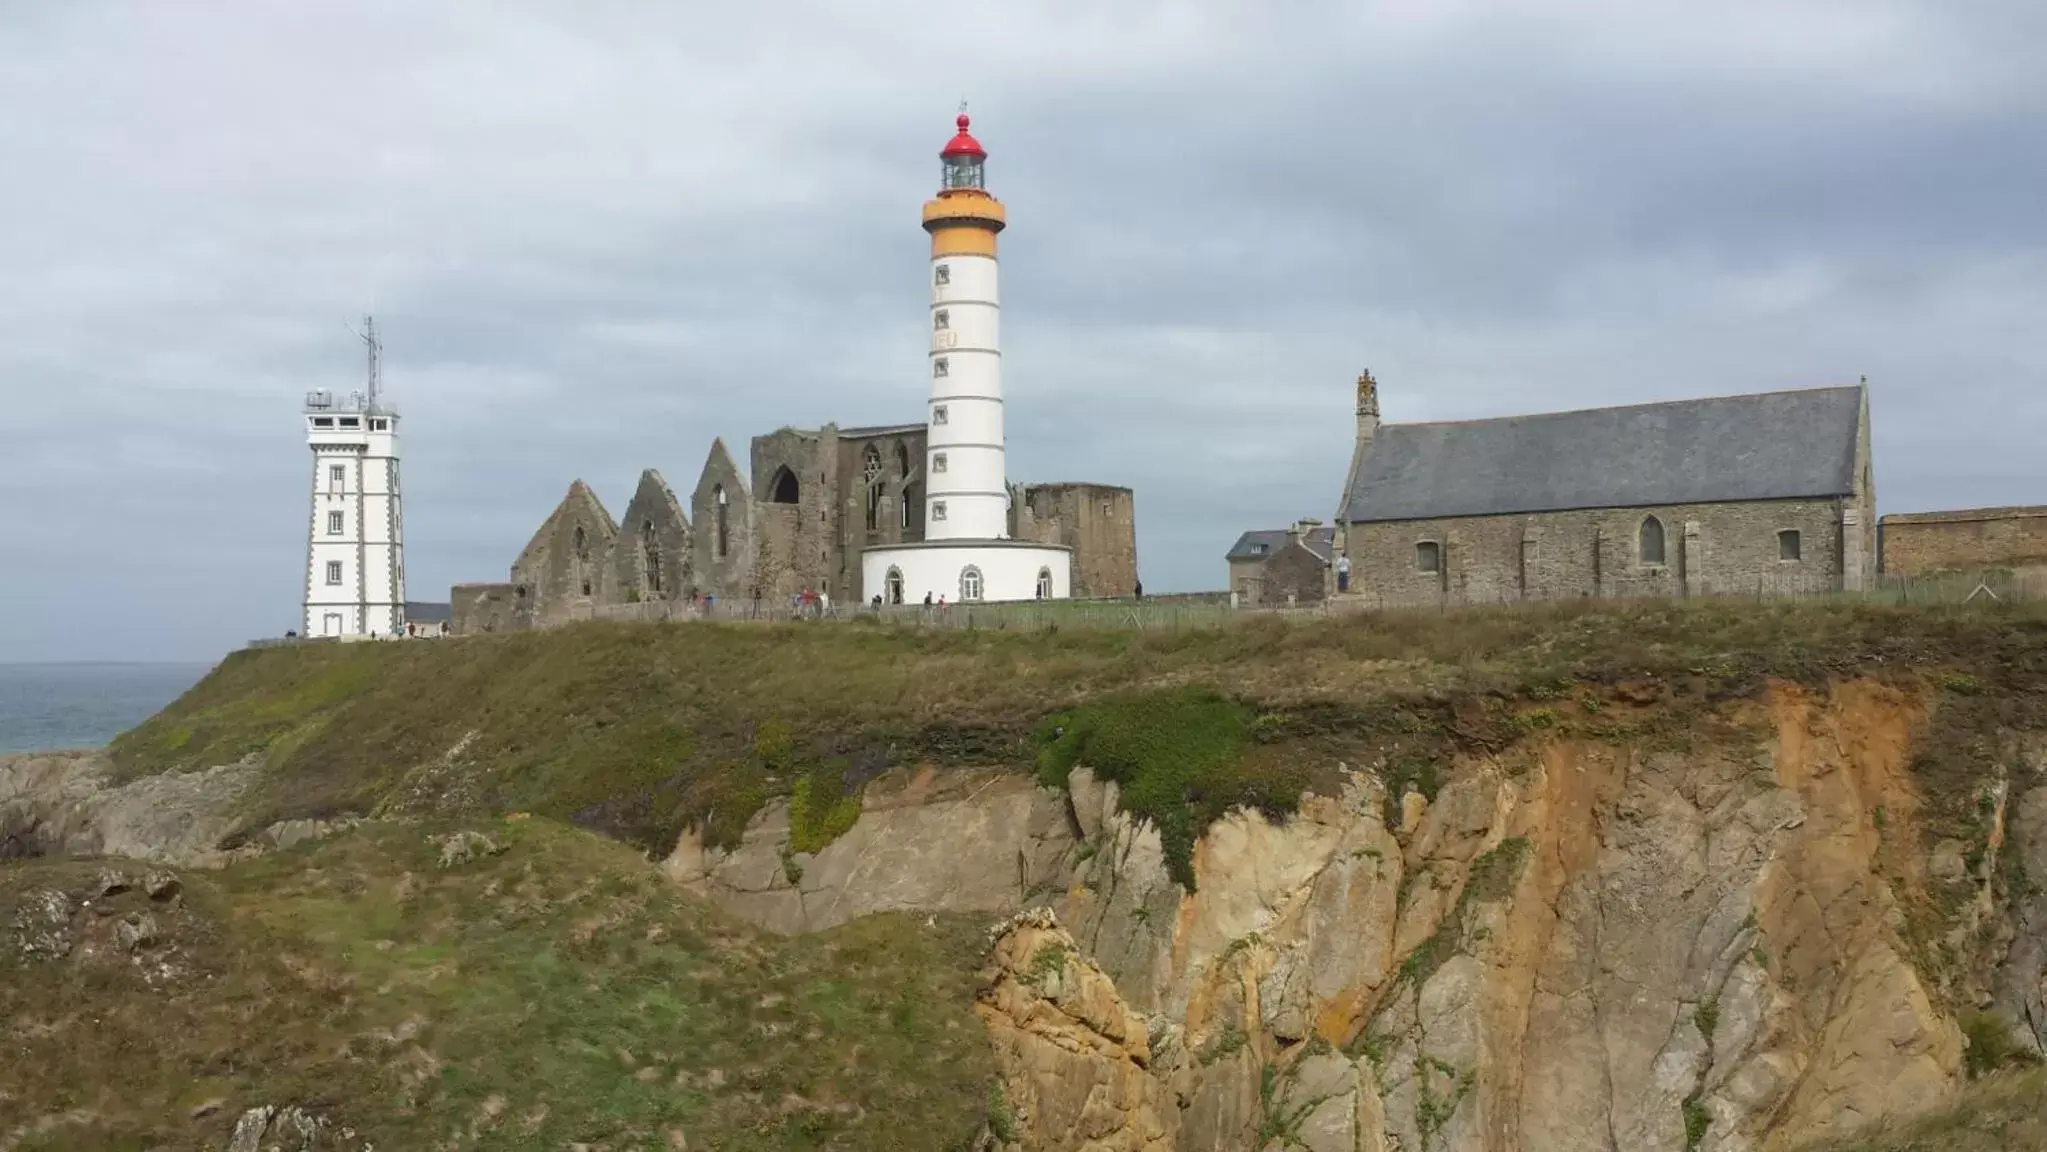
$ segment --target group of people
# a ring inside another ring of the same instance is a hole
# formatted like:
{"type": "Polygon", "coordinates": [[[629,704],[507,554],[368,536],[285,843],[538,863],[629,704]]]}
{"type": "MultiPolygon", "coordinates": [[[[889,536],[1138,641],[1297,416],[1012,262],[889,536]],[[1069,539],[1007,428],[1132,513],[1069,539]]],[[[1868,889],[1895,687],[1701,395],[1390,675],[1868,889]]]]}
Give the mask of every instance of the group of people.
{"type": "Polygon", "coordinates": [[[831,607],[829,594],[823,591],[806,588],[792,597],[792,609],[798,618],[823,618],[829,615],[831,607]]]}

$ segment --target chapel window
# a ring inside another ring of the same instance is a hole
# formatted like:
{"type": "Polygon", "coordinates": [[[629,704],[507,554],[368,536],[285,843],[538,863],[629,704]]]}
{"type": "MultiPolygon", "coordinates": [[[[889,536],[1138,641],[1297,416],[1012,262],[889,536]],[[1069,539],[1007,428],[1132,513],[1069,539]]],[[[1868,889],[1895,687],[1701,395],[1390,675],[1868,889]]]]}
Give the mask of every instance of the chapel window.
{"type": "Polygon", "coordinates": [[[1780,561],[1801,561],[1801,533],[1796,530],[1783,530],[1778,533],[1779,555],[1780,561]]]}
{"type": "Polygon", "coordinates": [[[1640,564],[1653,566],[1665,564],[1665,532],[1660,520],[1653,515],[1644,518],[1639,529],[1638,551],[1640,564]]]}
{"type": "Polygon", "coordinates": [[[1053,599],[1053,583],[1051,570],[1047,568],[1041,568],[1037,578],[1037,595],[1039,599],[1053,599]]]}
{"type": "Polygon", "coordinates": [[[904,601],[904,579],[903,574],[899,567],[892,567],[887,572],[885,580],[886,602],[892,605],[901,605],[904,601]]]}
{"type": "Polygon", "coordinates": [[[641,537],[644,568],[644,581],[650,594],[663,592],[661,553],[658,538],[651,519],[645,519],[642,524],[641,537]]]}
{"type": "Polygon", "coordinates": [[[800,498],[798,481],[794,472],[785,465],[778,469],[770,485],[772,502],[784,504],[798,504],[800,498]]]}
{"type": "Polygon", "coordinates": [[[1416,570],[1425,573],[1437,573],[1441,571],[1441,545],[1434,541],[1421,541],[1416,544],[1415,549],[1416,570]]]}
{"type": "Polygon", "coordinates": [[[715,556],[721,560],[728,555],[729,542],[727,514],[727,497],[722,485],[714,486],[713,492],[715,511],[715,556]]]}

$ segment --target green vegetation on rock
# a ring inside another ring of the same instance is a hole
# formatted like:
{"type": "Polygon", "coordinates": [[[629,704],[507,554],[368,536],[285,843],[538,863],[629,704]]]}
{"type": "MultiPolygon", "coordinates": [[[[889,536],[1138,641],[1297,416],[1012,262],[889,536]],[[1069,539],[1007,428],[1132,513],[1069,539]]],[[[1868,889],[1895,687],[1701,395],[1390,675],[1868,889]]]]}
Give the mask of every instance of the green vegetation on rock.
{"type": "Polygon", "coordinates": [[[981,918],[887,914],[794,940],[756,933],[683,894],[628,848],[540,819],[457,826],[373,825],[215,872],[184,872],[179,896],[154,901],[141,888],[101,897],[102,861],[23,861],[0,870],[0,1018],[11,1022],[0,1078],[0,1138],[16,1125],[52,1117],[34,1149],[224,1148],[238,1113],[253,1106],[297,1104],[383,1148],[432,1149],[467,1131],[462,1147],[728,1148],[963,1149],[988,1116],[994,1057],[972,1004],[984,942],[981,918]],[[20,909],[49,891],[68,893],[77,944],[60,960],[29,955],[8,930],[20,909]],[[130,952],[114,942],[121,926],[147,922],[149,941],[130,952]]]}
{"type": "Polygon", "coordinates": [[[1086,763],[1099,777],[1119,784],[1122,808],[1152,822],[1159,830],[1169,871],[1187,890],[1196,887],[1191,860],[1194,843],[1211,822],[1238,806],[1257,808],[1282,818],[1298,805],[1300,784],[1245,772],[1245,754],[1257,716],[1250,707],[1202,689],[1170,689],[1113,696],[1049,716],[1038,725],[1038,772],[1043,783],[1063,786],[1074,765],[1086,763]]]}

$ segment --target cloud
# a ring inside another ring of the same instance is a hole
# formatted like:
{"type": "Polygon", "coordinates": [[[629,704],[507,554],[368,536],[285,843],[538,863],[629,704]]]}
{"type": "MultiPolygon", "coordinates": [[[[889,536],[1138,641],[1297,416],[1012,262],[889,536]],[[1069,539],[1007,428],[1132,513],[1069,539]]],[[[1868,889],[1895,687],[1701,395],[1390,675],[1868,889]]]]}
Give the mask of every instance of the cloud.
{"type": "Polygon", "coordinates": [[[1147,587],[1216,587],[1222,551],[1240,529],[1331,511],[1348,456],[1351,379],[1369,364],[1393,419],[1463,417],[1871,378],[1884,510],[2047,500],[2038,444],[2047,425],[2047,223],[2047,81],[2037,64],[2047,10],[2019,0],[1962,7],[1899,0],[1679,3],[1090,4],[666,9],[618,0],[563,7],[519,0],[313,9],[227,0],[193,7],[84,2],[0,12],[0,102],[29,112],[0,122],[0,383],[0,539],[8,540],[0,655],[200,657],[294,622],[309,469],[296,412],[305,389],[354,387],[361,353],[343,325],[374,309],[387,339],[387,381],[405,411],[408,573],[415,597],[499,574],[572,478],[585,477],[618,510],[643,466],[688,489],[713,435],[735,444],[780,424],[896,422],[920,412],[924,247],[915,222],[955,100],[968,96],[1013,222],[1004,239],[1005,350],[1015,479],[1093,479],[1136,486],[1147,587]]]}

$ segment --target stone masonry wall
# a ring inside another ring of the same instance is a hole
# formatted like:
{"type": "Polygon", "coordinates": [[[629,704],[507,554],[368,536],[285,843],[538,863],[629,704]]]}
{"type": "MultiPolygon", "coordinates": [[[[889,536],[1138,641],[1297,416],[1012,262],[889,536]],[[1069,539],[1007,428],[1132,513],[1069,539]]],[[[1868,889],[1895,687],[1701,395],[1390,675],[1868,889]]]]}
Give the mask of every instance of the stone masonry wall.
{"type": "Polygon", "coordinates": [[[1230,561],[1230,585],[1245,606],[1285,606],[1290,595],[1295,604],[1303,605],[1323,601],[1328,585],[1328,563],[1316,552],[1296,542],[1292,542],[1257,560],[1230,561]]]}
{"type": "Polygon", "coordinates": [[[457,584],[451,590],[451,607],[450,632],[462,636],[523,630],[532,626],[531,600],[524,587],[509,582],[457,584]]]}
{"type": "Polygon", "coordinates": [[[1135,538],[1134,494],[1130,488],[1090,483],[1055,483],[1019,486],[1013,495],[1011,532],[1014,538],[1072,548],[1074,556],[1073,595],[1081,599],[1132,596],[1139,577],[1135,538]]]}
{"type": "Polygon", "coordinates": [[[747,595],[757,586],[762,596],[781,601],[803,588],[830,591],[836,600],[845,594],[839,579],[842,553],[833,516],[839,497],[837,430],[829,426],[816,432],[785,428],[751,441],[751,465],[759,544],[756,567],[748,583],[747,595]],[[776,500],[776,480],[785,467],[797,480],[797,501],[791,505],[776,500]]]}
{"type": "Polygon", "coordinates": [[[511,567],[511,584],[524,587],[536,622],[549,623],[571,618],[595,604],[610,602],[611,550],[617,531],[606,510],[579,480],[511,567]]]}
{"type": "Polygon", "coordinates": [[[848,603],[867,600],[881,590],[861,588],[861,552],[866,548],[923,540],[923,475],[927,434],[922,425],[876,433],[842,429],[838,436],[837,471],[840,481],[836,504],[839,568],[830,590],[834,598],[848,603]],[[881,468],[874,526],[868,527],[869,486],[866,477],[866,454],[870,446],[877,452],[881,468]]]}
{"type": "Polygon", "coordinates": [[[1881,521],[1882,567],[1887,574],[1914,575],[1948,571],[1978,571],[1988,569],[2025,570],[2047,568],[2047,506],[1991,508],[1884,516],[1881,521]]]}
{"type": "Polygon", "coordinates": [[[610,603],[691,598],[695,593],[693,545],[690,523],[660,473],[650,468],[642,473],[636,492],[627,507],[613,547],[610,603]]]}
{"type": "Polygon", "coordinates": [[[752,522],[752,497],[744,476],[721,441],[715,442],[690,499],[694,550],[692,574],[699,593],[731,600],[747,597],[755,561],[752,522]],[[719,499],[723,495],[722,531],[719,499]]]}
{"type": "Polygon", "coordinates": [[[1354,592],[1369,603],[1386,606],[1492,602],[1599,595],[1631,596],[1802,592],[1839,588],[1841,579],[1840,501],[1824,499],[1581,511],[1352,525],[1348,537],[1354,592]],[[1641,564],[1638,555],[1639,528],[1649,514],[1664,526],[1664,564],[1641,564]],[[1426,540],[1439,545],[1440,570],[1426,573],[1417,566],[1417,544],[1426,540]],[[1780,561],[1778,532],[1788,529],[1800,532],[1800,560],[1780,561]]]}

